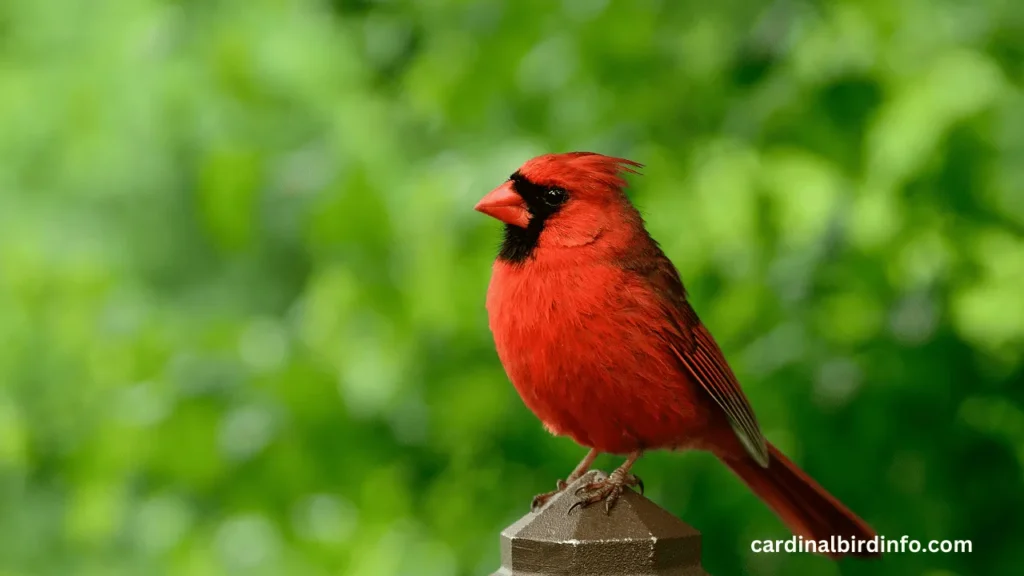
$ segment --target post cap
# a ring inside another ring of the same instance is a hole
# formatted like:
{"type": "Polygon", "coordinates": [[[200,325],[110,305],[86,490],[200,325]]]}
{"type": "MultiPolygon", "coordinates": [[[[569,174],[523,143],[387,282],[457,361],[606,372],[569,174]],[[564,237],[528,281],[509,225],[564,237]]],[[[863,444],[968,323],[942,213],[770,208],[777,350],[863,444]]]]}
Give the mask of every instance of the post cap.
{"type": "Polygon", "coordinates": [[[501,533],[501,568],[492,576],[613,576],[707,576],[701,565],[701,537],[699,532],[644,497],[630,490],[625,491],[607,515],[603,502],[567,513],[579,498],[574,493],[579,486],[607,477],[602,471],[591,471],[551,500],[539,512],[529,513],[501,533]]]}

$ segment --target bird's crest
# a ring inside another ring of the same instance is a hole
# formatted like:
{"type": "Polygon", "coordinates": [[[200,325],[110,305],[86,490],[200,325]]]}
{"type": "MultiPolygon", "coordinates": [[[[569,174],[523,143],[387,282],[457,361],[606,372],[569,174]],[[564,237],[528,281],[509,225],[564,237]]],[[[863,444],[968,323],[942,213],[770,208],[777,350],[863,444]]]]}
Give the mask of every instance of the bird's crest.
{"type": "Polygon", "coordinates": [[[613,157],[591,152],[572,152],[566,153],[541,155],[528,161],[520,168],[519,173],[532,182],[542,185],[557,186],[578,191],[589,188],[613,188],[621,191],[628,183],[622,176],[627,173],[638,174],[642,164],[625,158],[613,157]]]}

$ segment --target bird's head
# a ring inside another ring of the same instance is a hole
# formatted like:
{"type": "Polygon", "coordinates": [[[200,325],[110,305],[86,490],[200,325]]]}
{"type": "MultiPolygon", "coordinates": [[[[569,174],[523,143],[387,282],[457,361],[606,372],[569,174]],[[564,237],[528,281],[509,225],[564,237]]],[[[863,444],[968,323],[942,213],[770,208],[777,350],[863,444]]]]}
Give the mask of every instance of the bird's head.
{"type": "Polygon", "coordinates": [[[635,173],[641,165],[633,161],[587,152],[540,155],[526,162],[503,183],[480,200],[475,209],[505,223],[505,237],[498,259],[519,263],[531,257],[538,248],[565,248],[590,244],[610,230],[625,227],[629,224],[642,224],[636,211],[625,195],[623,173],[635,173]]]}

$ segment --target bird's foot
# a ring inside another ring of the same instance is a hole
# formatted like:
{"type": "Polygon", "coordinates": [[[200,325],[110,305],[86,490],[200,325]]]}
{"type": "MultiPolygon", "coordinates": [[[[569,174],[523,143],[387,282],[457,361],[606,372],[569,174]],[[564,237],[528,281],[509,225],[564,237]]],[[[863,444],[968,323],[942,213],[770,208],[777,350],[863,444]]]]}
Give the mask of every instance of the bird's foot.
{"type": "Polygon", "coordinates": [[[565,480],[558,480],[556,484],[556,489],[549,492],[536,495],[531,502],[531,511],[535,512],[542,508],[550,499],[564,491],[569,485],[565,480]]]}
{"type": "Polygon", "coordinates": [[[596,449],[591,448],[585,457],[569,475],[565,480],[559,480],[556,484],[556,489],[550,492],[540,494],[534,497],[531,504],[531,509],[534,513],[541,508],[555,496],[565,491],[567,487],[575,482],[589,471],[591,465],[599,453],[596,449]]]}
{"type": "Polygon", "coordinates": [[[627,487],[637,487],[641,496],[644,491],[644,484],[638,476],[618,468],[605,479],[585,484],[576,490],[576,495],[582,498],[570,507],[568,514],[578,507],[582,509],[598,502],[604,501],[606,514],[610,512],[615,503],[627,487]]]}

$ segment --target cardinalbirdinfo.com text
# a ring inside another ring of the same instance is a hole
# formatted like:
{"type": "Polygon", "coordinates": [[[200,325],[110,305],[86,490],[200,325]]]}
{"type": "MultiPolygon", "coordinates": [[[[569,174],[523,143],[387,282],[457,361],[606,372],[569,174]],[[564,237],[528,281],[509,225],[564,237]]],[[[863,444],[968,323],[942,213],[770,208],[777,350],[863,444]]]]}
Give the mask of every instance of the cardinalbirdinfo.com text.
{"type": "Polygon", "coordinates": [[[971,540],[932,540],[924,541],[913,539],[905,535],[898,539],[891,539],[881,535],[870,539],[860,539],[853,537],[833,536],[828,539],[812,540],[797,535],[787,539],[769,539],[752,541],[751,548],[754,553],[815,553],[822,554],[881,553],[885,554],[898,553],[972,553],[973,547],[971,540]]]}

